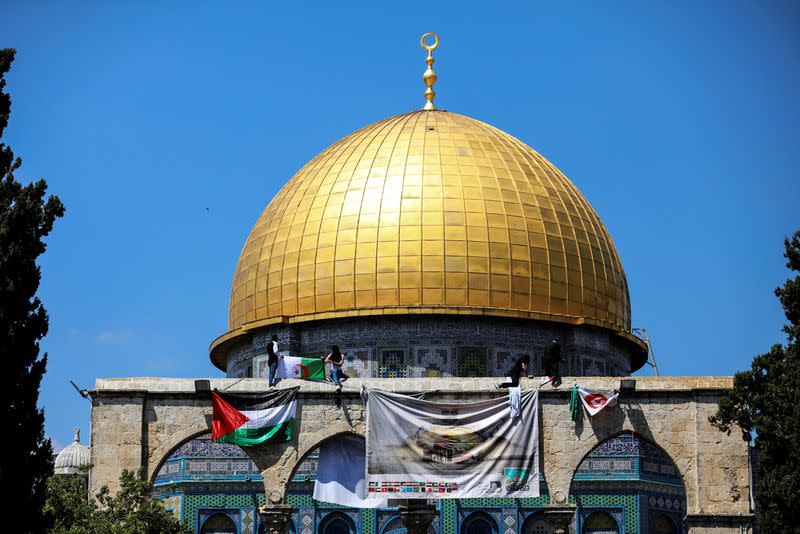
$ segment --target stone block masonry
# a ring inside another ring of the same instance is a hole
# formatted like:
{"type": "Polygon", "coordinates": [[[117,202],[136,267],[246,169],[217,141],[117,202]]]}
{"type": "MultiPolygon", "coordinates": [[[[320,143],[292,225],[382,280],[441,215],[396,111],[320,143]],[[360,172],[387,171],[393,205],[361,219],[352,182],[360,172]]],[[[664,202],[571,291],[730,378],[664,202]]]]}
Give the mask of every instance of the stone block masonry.
{"type": "MultiPolygon", "coordinates": [[[[572,383],[595,389],[619,388],[619,377],[564,377],[564,385],[556,391],[548,385],[541,389],[541,410],[543,471],[551,506],[563,506],[570,501],[570,486],[574,473],[583,458],[599,443],[622,432],[632,432],[657,444],[674,462],[685,485],[689,532],[715,532],[734,532],[749,519],[748,445],[737,431],[728,436],[710,425],[707,418],[715,412],[719,393],[731,387],[731,377],[636,377],[636,392],[621,397],[619,405],[592,418],[583,413],[576,423],[571,420],[567,404],[572,383]]],[[[194,379],[146,378],[98,379],[92,395],[90,491],[96,492],[103,484],[117,490],[120,470],[144,467],[151,479],[171,452],[184,442],[210,431],[211,400],[196,393],[194,379]]],[[[327,439],[343,433],[365,434],[365,409],[359,395],[361,385],[403,393],[425,392],[429,400],[466,400],[495,397],[501,393],[494,389],[492,378],[411,378],[351,379],[343,392],[341,407],[335,405],[332,385],[321,383],[285,381],[278,387],[301,386],[299,397],[299,437],[284,445],[246,450],[262,473],[267,503],[284,504],[287,484],[303,457],[327,439]]],[[[211,387],[233,392],[258,392],[267,388],[264,379],[210,379],[211,387]]],[[[538,380],[524,380],[523,387],[536,387],[538,380]]]]}

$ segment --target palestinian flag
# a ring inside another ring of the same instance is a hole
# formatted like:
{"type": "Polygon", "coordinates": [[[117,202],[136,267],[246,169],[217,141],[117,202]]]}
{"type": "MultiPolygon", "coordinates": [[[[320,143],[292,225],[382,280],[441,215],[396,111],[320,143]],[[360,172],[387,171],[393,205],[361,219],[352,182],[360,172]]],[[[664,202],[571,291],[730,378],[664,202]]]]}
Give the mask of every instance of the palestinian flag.
{"type": "Polygon", "coordinates": [[[309,358],[288,356],[284,356],[279,359],[276,377],[282,379],[292,378],[299,379],[308,379],[325,380],[325,374],[324,361],[320,358],[309,358]]]}
{"type": "Polygon", "coordinates": [[[212,391],[213,410],[212,419],[212,439],[217,442],[230,443],[242,446],[253,446],[268,443],[276,443],[290,441],[295,433],[296,395],[299,387],[276,390],[261,394],[226,394],[212,391]]]}

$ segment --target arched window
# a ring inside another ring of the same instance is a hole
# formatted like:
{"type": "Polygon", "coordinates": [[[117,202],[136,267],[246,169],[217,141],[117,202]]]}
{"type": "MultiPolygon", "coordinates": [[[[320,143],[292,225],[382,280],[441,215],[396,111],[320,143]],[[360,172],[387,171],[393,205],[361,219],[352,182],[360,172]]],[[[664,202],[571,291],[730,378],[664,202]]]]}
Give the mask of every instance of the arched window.
{"type": "MultiPolygon", "coordinates": [[[[388,520],[381,530],[381,534],[407,534],[408,530],[403,526],[402,520],[399,515],[397,515],[388,520]]],[[[435,526],[431,525],[428,529],[428,534],[436,534],[435,526]]]]}
{"type": "Polygon", "coordinates": [[[546,519],[543,514],[535,514],[528,517],[523,524],[521,532],[524,534],[550,534],[549,526],[546,519]]]}
{"type": "MultiPolygon", "coordinates": [[[[643,531],[654,532],[654,526],[648,523],[648,518],[655,518],[664,515],[675,524],[679,525],[687,511],[685,487],[679,469],[666,452],[654,443],[632,432],[624,432],[602,441],[584,457],[573,474],[570,493],[578,507],[578,520],[585,532],[590,532],[587,528],[594,528],[589,521],[595,513],[592,503],[603,502],[612,496],[629,495],[628,499],[616,499],[613,506],[604,506],[605,512],[616,524],[614,532],[631,528],[630,521],[637,516],[641,519],[643,531]]],[[[598,523],[596,532],[605,532],[598,523]]]]}
{"type": "Polygon", "coordinates": [[[483,512],[473,512],[463,520],[460,530],[460,534],[497,534],[498,530],[496,522],[487,514],[483,512]]]}
{"type": "Polygon", "coordinates": [[[667,515],[663,514],[656,517],[651,526],[651,531],[655,534],[678,534],[678,530],[675,525],[673,521],[667,515]]]}
{"type": "Polygon", "coordinates": [[[242,448],[237,445],[213,442],[210,435],[203,435],[186,441],[176,448],[160,465],[153,480],[156,493],[165,489],[169,491],[173,485],[188,482],[239,482],[251,484],[257,489],[261,482],[260,471],[242,448]]]}
{"type": "Polygon", "coordinates": [[[352,519],[343,513],[339,512],[336,512],[329,514],[321,521],[318,532],[321,534],[356,534],[356,527],[352,519]]]}
{"type": "Polygon", "coordinates": [[[199,534],[237,534],[237,529],[233,520],[225,514],[217,513],[212,515],[204,521],[199,534]]]}
{"type": "Polygon", "coordinates": [[[583,534],[619,534],[619,528],[614,518],[609,513],[602,511],[597,511],[592,513],[585,519],[582,530],[583,534]]]}

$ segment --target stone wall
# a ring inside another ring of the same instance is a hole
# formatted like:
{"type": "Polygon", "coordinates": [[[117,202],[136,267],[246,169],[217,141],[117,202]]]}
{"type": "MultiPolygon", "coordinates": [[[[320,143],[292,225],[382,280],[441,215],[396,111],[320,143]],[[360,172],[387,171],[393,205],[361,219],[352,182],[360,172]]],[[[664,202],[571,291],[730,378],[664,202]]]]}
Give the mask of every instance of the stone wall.
{"type": "Polygon", "coordinates": [[[577,376],[625,376],[631,373],[631,361],[639,361],[640,347],[606,329],[588,325],[575,325],[495,317],[441,315],[437,316],[378,317],[339,319],[266,327],[249,335],[230,350],[227,372],[228,377],[260,377],[266,366],[266,347],[273,334],[278,335],[279,347],[283,354],[318,356],[328,354],[331,344],[338,344],[348,358],[348,369],[354,377],[371,378],[474,376],[503,376],[516,358],[523,355],[530,355],[533,368],[538,372],[544,347],[554,339],[559,341],[567,361],[562,367],[562,374],[577,376]]]}
{"type": "MultiPolygon", "coordinates": [[[[542,459],[551,507],[567,506],[572,475],[583,458],[600,442],[623,431],[631,431],[657,444],[672,458],[685,485],[689,524],[697,524],[690,532],[739,532],[738,527],[749,515],[748,447],[737,431],[728,436],[707,423],[721,391],[732,386],[730,377],[636,377],[636,392],[620,398],[619,406],[590,419],[582,410],[577,423],[570,420],[568,408],[569,387],[576,382],[589,388],[608,389],[619,387],[619,379],[594,377],[566,378],[558,391],[547,386],[541,390],[542,459]]],[[[209,431],[211,410],[210,399],[196,395],[194,379],[133,378],[129,379],[98,379],[93,396],[91,447],[93,468],[90,474],[90,490],[96,492],[103,483],[116,490],[121,469],[144,467],[151,479],[168,454],[186,440],[209,431]]],[[[358,394],[360,384],[403,393],[426,391],[430,400],[465,400],[497,396],[490,379],[417,378],[413,379],[351,380],[342,395],[342,407],[335,407],[331,385],[301,381],[299,422],[300,432],[296,441],[282,445],[247,450],[262,473],[268,503],[283,503],[286,484],[302,457],[325,440],[345,432],[363,435],[365,428],[365,410],[358,394]]],[[[263,380],[211,379],[211,386],[231,392],[264,391],[263,380]]],[[[535,383],[523,381],[523,388],[535,383]]]]}

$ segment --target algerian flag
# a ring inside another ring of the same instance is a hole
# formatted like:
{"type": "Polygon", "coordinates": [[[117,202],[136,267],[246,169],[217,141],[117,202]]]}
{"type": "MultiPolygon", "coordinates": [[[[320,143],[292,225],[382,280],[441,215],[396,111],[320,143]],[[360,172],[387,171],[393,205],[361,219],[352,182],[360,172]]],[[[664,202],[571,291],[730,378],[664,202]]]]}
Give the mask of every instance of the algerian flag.
{"type": "Polygon", "coordinates": [[[251,446],[268,443],[276,443],[290,441],[294,435],[296,410],[296,394],[299,388],[295,387],[272,391],[261,394],[225,394],[212,391],[212,441],[236,444],[242,446],[251,446]]]}
{"type": "Polygon", "coordinates": [[[606,391],[599,391],[589,390],[585,388],[580,388],[578,389],[581,400],[590,416],[594,416],[604,408],[608,406],[613,406],[617,404],[618,392],[614,390],[606,391]]]}
{"type": "Polygon", "coordinates": [[[312,379],[325,380],[324,360],[318,358],[310,358],[287,356],[279,358],[276,377],[282,379],[292,378],[299,379],[312,379]]]}

